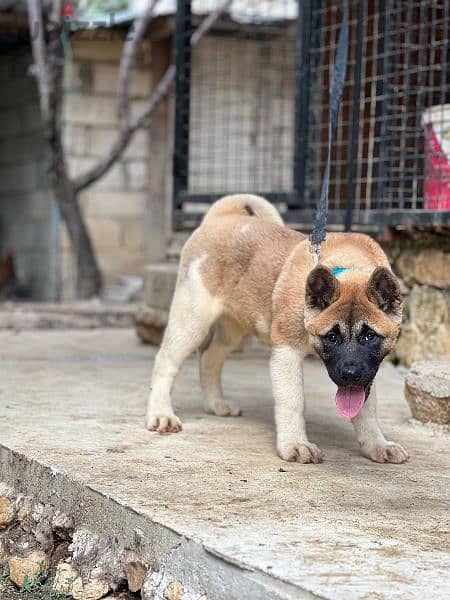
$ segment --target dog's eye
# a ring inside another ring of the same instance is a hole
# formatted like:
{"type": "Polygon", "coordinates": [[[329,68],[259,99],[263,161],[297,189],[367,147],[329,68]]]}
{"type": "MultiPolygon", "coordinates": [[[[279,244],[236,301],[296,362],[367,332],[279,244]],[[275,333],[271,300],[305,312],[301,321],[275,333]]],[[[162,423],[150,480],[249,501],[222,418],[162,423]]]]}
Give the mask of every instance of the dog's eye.
{"type": "Polygon", "coordinates": [[[327,333],[325,337],[328,342],[332,344],[334,344],[337,342],[338,338],[337,334],[335,332],[331,331],[327,333]]]}
{"type": "Polygon", "coordinates": [[[363,340],[367,342],[370,342],[376,339],[377,337],[377,335],[373,330],[369,329],[363,334],[363,340]]]}

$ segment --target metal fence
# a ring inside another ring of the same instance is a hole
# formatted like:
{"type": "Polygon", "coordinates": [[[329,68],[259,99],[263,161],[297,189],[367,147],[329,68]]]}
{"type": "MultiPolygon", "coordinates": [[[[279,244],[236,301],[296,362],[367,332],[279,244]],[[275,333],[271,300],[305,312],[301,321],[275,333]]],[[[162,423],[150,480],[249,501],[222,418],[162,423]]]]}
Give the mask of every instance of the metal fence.
{"type": "MultiPolygon", "coordinates": [[[[176,228],[194,225],[209,203],[228,192],[261,193],[277,204],[287,221],[307,228],[312,223],[325,166],[329,83],[340,25],[342,2],[327,0],[233,0],[229,11],[191,54],[189,39],[192,28],[204,13],[217,7],[218,1],[179,0],[175,41],[177,69],[174,167],[174,214],[176,228]]],[[[450,117],[449,4],[447,0],[351,0],[349,61],[340,118],[333,147],[330,189],[330,224],[358,228],[392,225],[450,225],[450,117]]]]}

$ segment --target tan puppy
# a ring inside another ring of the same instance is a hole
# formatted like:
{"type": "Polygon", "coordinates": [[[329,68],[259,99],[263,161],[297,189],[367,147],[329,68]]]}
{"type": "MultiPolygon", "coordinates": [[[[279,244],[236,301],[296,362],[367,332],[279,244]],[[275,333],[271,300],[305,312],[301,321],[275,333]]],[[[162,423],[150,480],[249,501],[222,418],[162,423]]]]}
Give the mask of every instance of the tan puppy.
{"type": "Polygon", "coordinates": [[[326,243],[322,245],[320,262],[317,266],[309,250],[309,241],[304,235],[284,226],[279,213],[265,199],[252,195],[233,195],[221,199],[212,206],[200,226],[188,240],[182,252],[176,289],[163,342],[156,358],[147,414],[147,428],[161,432],[181,431],[181,422],[173,412],[170,395],[173,382],[182,363],[194,350],[200,349],[200,376],[206,410],[217,415],[238,416],[241,410],[225,402],[221,388],[221,373],[224,360],[246,334],[253,334],[272,347],[270,366],[274,397],[278,453],[285,460],[306,463],[322,462],[322,452],[307,439],[304,422],[303,358],[313,350],[323,359],[331,378],[337,385],[336,403],[339,413],[352,420],[363,454],[375,461],[401,463],[408,458],[401,446],[384,438],[377,420],[374,378],[380,363],[395,343],[401,322],[402,301],[397,281],[382,250],[374,240],[362,234],[328,234],[326,243]]]}

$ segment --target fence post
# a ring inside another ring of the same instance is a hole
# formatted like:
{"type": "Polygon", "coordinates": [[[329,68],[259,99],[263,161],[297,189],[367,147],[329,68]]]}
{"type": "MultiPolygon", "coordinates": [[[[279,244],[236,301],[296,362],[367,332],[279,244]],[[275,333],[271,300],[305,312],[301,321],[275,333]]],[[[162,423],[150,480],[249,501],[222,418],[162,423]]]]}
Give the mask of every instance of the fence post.
{"type": "Polygon", "coordinates": [[[179,0],[177,4],[176,21],[176,28],[174,40],[175,61],[176,67],[175,98],[175,122],[173,166],[173,205],[174,213],[182,208],[182,201],[180,197],[180,193],[187,190],[188,182],[189,148],[190,88],[191,53],[190,36],[192,31],[191,16],[191,0],[179,0]]]}
{"type": "Polygon", "coordinates": [[[365,0],[359,0],[358,7],[356,33],[354,80],[352,99],[351,132],[347,187],[346,209],[345,220],[345,231],[350,231],[352,227],[353,215],[354,193],[354,182],[356,177],[357,167],[358,144],[359,130],[359,119],[361,88],[362,62],[363,44],[363,23],[365,12],[365,0]]]}
{"type": "MultiPolygon", "coordinates": [[[[294,150],[293,183],[295,202],[293,206],[297,208],[303,206],[305,202],[305,187],[308,147],[308,139],[309,117],[311,65],[310,49],[311,43],[312,0],[298,0],[298,16],[295,61],[295,95],[294,150]]],[[[288,207],[292,207],[292,203],[288,207]]]]}

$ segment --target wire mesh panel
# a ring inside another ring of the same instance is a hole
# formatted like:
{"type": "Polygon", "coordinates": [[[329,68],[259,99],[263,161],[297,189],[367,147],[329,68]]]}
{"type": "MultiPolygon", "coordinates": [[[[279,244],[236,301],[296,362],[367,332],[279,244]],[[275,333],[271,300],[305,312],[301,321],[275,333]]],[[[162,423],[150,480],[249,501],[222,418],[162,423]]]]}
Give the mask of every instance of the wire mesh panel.
{"type": "MultiPolygon", "coordinates": [[[[450,89],[448,80],[449,62],[449,3],[445,0],[422,0],[405,2],[401,0],[351,0],[350,4],[350,41],[347,80],[336,137],[333,145],[330,190],[330,210],[345,211],[350,197],[354,211],[353,222],[383,221],[397,223],[413,219],[426,222],[441,218],[448,221],[448,215],[430,215],[431,210],[450,211],[450,89]],[[423,211],[413,216],[415,210],[423,211]]],[[[310,69],[310,92],[308,150],[304,201],[306,206],[314,208],[319,194],[327,153],[327,116],[330,78],[341,21],[341,2],[320,2],[312,1],[311,17],[312,33],[309,45],[310,69]]]]}
{"type": "MultiPolygon", "coordinates": [[[[177,64],[176,123],[174,174],[175,215],[186,221],[186,216],[223,194],[234,192],[261,193],[277,204],[289,221],[308,226],[313,219],[327,158],[329,87],[344,3],[338,0],[234,0],[213,29],[191,53],[188,43],[193,24],[223,3],[218,0],[178,1],[176,46],[177,64]]],[[[426,224],[450,224],[450,168],[449,3],[445,0],[350,0],[349,60],[339,123],[333,144],[330,189],[330,223],[349,226],[419,223],[426,224]]]]}

